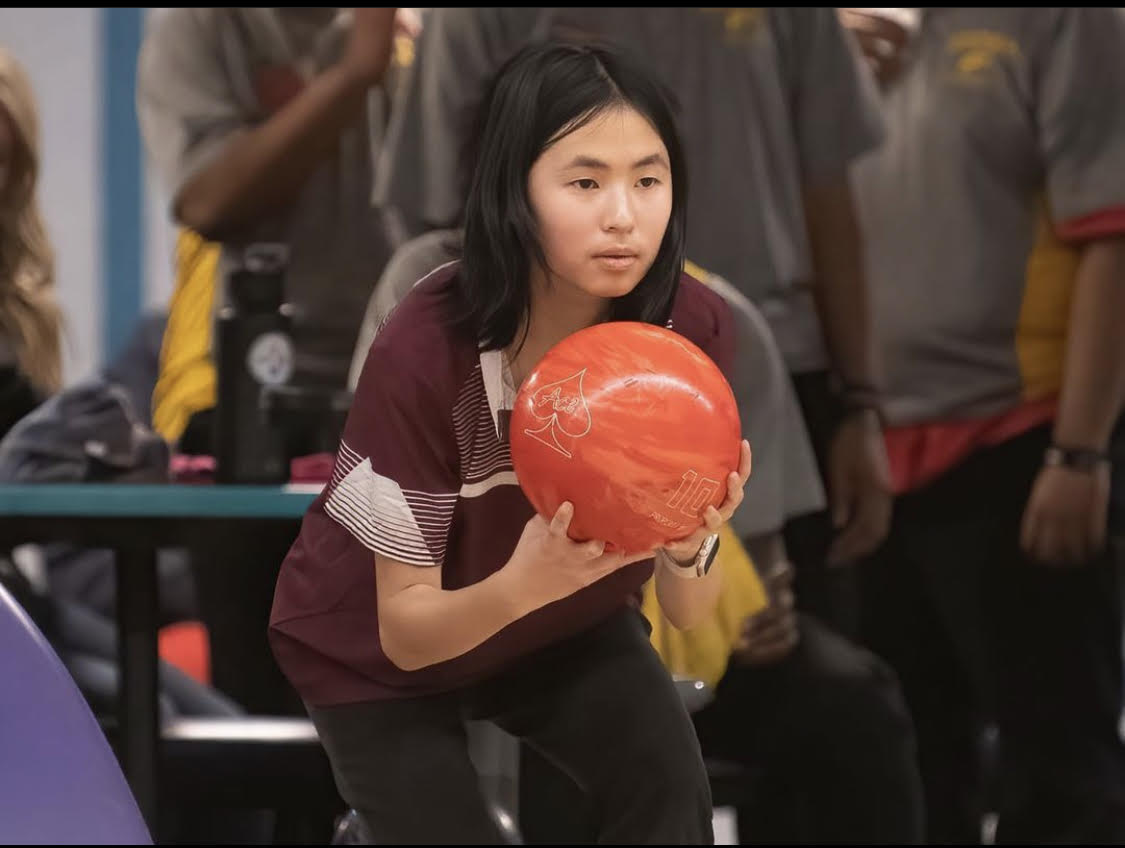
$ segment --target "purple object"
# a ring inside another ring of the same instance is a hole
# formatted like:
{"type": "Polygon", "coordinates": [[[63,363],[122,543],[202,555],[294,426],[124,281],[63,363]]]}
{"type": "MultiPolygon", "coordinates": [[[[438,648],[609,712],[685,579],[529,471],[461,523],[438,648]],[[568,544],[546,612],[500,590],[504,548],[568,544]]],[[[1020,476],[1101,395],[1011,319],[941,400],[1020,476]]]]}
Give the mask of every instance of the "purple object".
{"type": "Polygon", "coordinates": [[[0,585],[0,844],[152,844],[151,838],[120,767],[84,697],[46,639],[10,594],[0,585]]]}

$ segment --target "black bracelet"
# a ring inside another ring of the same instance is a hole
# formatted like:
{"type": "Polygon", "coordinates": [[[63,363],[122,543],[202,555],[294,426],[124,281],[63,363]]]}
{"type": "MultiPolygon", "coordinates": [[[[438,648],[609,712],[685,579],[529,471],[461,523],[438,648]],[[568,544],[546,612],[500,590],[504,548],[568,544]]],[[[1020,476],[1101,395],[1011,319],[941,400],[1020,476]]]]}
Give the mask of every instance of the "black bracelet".
{"type": "Polygon", "coordinates": [[[862,382],[851,382],[843,380],[838,380],[836,390],[837,394],[843,395],[880,396],[880,389],[872,383],[862,382]]]}
{"type": "Polygon", "coordinates": [[[885,424],[883,411],[879,396],[875,394],[848,394],[839,396],[840,419],[845,419],[861,413],[872,412],[878,420],[881,426],[885,424]]]}
{"type": "Polygon", "coordinates": [[[1096,470],[1101,467],[1111,465],[1111,461],[1108,453],[1094,449],[1060,445],[1052,443],[1046,450],[1044,458],[1044,465],[1054,467],[1062,467],[1077,471],[1088,473],[1096,470]]]}

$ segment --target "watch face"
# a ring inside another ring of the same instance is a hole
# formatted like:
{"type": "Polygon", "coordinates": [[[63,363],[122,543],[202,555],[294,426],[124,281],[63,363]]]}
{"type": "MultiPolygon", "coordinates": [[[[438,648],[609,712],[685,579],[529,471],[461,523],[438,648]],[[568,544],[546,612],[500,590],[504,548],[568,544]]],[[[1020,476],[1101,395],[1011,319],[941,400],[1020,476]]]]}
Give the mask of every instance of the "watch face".
{"type": "Polygon", "coordinates": [[[703,573],[706,574],[713,563],[717,555],[719,544],[719,536],[716,534],[708,538],[704,544],[704,550],[700,552],[703,559],[702,568],[703,573]]]}
{"type": "Polygon", "coordinates": [[[289,381],[294,369],[294,355],[292,343],[288,336],[279,332],[267,332],[256,338],[247,353],[247,367],[252,376],[263,385],[279,385],[289,381]]]}

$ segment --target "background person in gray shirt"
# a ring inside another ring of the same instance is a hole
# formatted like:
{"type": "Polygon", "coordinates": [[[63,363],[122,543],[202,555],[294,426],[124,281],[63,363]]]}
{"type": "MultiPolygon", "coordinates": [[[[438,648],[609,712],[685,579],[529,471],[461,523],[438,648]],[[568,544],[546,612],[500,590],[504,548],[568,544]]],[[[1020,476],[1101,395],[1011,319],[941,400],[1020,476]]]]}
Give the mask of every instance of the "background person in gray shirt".
{"type": "Polygon", "coordinates": [[[285,297],[295,308],[296,381],[343,388],[362,310],[393,245],[368,189],[389,106],[383,82],[392,60],[394,9],[259,9],[183,8],[158,11],[147,29],[138,64],[137,110],[147,152],[171,198],[171,214],[178,223],[223,246],[221,280],[247,244],[276,241],[289,247],[285,297]]]}
{"type": "MultiPolygon", "coordinates": [[[[889,539],[878,556],[862,566],[864,626],[870,644],[896,666],[914,712],[927,790],[929,837],[938,844],[978,839],[984,803],[978,741],[981,724],[994,722],[1000,733],[994,793],[998,842],[1119,843],[1125,839],[1125,750],[1119,732],[1123,703],[1121,572],[1125,522],[1109,511],[1112,433],[1121,444],[1125,372],[1125,10],[1109,8],[925,8],[902,56],[900,76],[887,75],[883,101],[888,133],[885,145],[857,164],[857,196],[867,226],[874,312],[886,367],[887,439],[897,497],[889,539]]],[[[869,35],[888,26],[857,19],[869,35]]]]}
{"type": "MultiPolygon", "coordinates": [[[[289,247],[285,297],[293,306],[295,361],[290,383],[343,390],[364,306],[391,250],[391,238],[370,202],[369,186],[388,108],[387,88],[396,16],[395,9],[279,8],[170,8],[155,11],[148,21],[137,70],[137,112],[147,153],[171,199],[171,214],[177,223],[223,246],[214,299],[216,307],[224,302],[226,276],[245,246],[258,242],[279,242],[289,247]]],[[[278,713],[303,710],[270,654],[265,636],[276,572],[293,539],[287,534],[262,534],[216,553],[212,561],[194,563],[200,605],[212,642],[212,672],[215,685],[253,712],[278,713]]],[[[195,415],[189,425],[209,443],[208,410],[195,415]]],[[[207,309],[200,301],[184,308],[207,309]]]]}

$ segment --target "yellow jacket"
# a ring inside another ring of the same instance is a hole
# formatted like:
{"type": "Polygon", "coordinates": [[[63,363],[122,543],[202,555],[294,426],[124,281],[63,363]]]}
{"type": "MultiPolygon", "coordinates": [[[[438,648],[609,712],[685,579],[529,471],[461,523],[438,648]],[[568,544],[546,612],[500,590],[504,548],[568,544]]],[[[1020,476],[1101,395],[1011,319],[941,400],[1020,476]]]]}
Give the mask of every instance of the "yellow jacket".
{"type": "Polygon", "coordinates": [[[650,640],[671,674],[702,680],[714,689],[725,672],[731,652],[738,639],[744,619],[764,608],[767,603],[766,592],[744,547],[729,526],[725,525],[720,529],[720,546],[713,568],[721,568],[722,589],[715,611],[704,623],[688,631],[681,631],[672,626],[663,615],[656,596],[654,579],[645,585],[642,610],[653,627],[650,640]]]}

